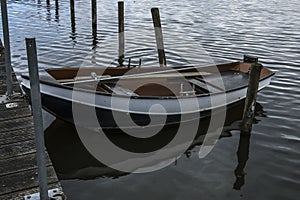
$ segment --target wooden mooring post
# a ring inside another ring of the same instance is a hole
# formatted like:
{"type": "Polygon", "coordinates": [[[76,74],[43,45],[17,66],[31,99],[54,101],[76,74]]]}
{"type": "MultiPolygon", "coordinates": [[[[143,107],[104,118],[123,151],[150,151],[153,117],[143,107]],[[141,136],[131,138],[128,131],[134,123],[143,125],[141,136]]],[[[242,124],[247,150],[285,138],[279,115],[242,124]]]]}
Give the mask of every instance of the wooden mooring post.
{"type": "Polygon", "coordinates": [[[70,0],[70,13],[72,28],[74,23],[74,27],[75,25],[75,5],[74,0],[70,0]]]}
{"type": "Polygon", "coordinates": [[[95,38],[97,34],[97,0],[91,0],[92,10],[92,33],[95,38]]]}
{"type": "Polygon", "coordinates": [[[7,96],[9,98],[13,96],[12,72],[11,61],[10,42],[9,30],[8,19],[7,8],[7,4],[6,0],[1,0],[1,5],[2,21],[3,33],[4,41],[4,45],[5,49],[4,50],[5,64],[6,78],[7,96]]]}
{"type": "Polygon", "coordinates": [[[71,38],[74,42],[76,38],[76,31],[75,16],[75,5],[74,0],[70,0],[70,13],[71,29],[71,38]]]}
{"type": "Polygon", "coordinates": [[[262,66],[260,63],[256,62],[251,64],[250,73],[249,77],[247,94],[244,107],[243,118],[241,128],[242,134],[246,134],[251,132],[252,127],[252,123],[255,112],[256,99],[258,90],[260,77],[262,66]]]}
{"type": "Polygon", "coordinates": [[[123,1],[119,1],[118,4],[118,25],[119,43],[119,56],[118,63],[119,61],[119,66],[123,66],[124,58],[125,57],[124,54],[125,39],[124,26],[124,3],[123,1]]]}
{"type": "Polygon", "coordinates": [[[157,48],[159,60],[160,67],[165,67],[166,65],[166,60],[164,48],[163,36],[161,24],[159,9],[157,8],[152,8],[151,10],[153,22],[155,32],[157,48]]]}
{"type": "Polygon", "coordinates": [[[40,200],[48,200],[48,189],[47,172],[45,154],[44,134],[43,127],[42,110],[41,101],[40,88],[38,70],[38,66],[36,46],[35,38],[26,38],[26,47],[27,51],[28,63],[30,77],[31,97],[33,117],[35,133],[35,139],[37,151],[37,158],[38,174],[40,193],[40,200]]]}
{"type": "Polygon", "coordinates": [[[0,37],[0,62],[4,62],[5,60],[4,55],[5,57],[5,52],[4,54],[5,49],[1,39],[0,37]]]}
{"type": "Polygon", "coordinates": [[[58,1],[60,0],[55,0],[55,21],[58,22],[59,22],[59,2],[58,1]]]}

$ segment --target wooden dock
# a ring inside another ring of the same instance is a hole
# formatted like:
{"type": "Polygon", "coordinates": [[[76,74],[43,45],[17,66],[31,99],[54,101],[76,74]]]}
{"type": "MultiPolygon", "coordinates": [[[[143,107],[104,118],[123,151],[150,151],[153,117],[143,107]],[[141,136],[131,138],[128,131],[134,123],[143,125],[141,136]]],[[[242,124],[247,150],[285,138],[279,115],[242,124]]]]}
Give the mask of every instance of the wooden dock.
{"type": "MultiPolygon", "coordinates": [[[[36,156],[35,141],[35,135],[33,125],[33,120],[29,105],[26,99],[19,94],[17,97],[7,102],[0,100],[0,200],[19,199],[23,199],[25,195],[30,195],[39,192],[38,181],[36,156]]],[[[61,190],[61,187],[47,152],[46,151],[47,163],[48,185],[48,189],[57,189],[61,190]]],[[[4,61],[0,61],[0,95],[4,95],[6,91],[5,68],[4,61]]],[[[13,72],[13,84],[14,92],[21,93],[21,90],[15,75],[13,72]]]]}

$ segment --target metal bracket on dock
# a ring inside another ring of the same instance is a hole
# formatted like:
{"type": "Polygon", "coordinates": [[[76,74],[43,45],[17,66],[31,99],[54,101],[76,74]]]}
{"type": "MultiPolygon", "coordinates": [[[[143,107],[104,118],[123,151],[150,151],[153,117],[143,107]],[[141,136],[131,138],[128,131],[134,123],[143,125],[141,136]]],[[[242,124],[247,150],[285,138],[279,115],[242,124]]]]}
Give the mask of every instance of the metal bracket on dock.
{"type": "Polygon", "coordinates": [[[0,104],[2,104],[6,103],[7,99],[7,96],[5,95],[0,95],[0,104]]]}
{"type": "Polygon", "coordinates": [[[15,93],[14,91],[13,95],[9,96],[7,94],[3,95],[0,95],[0,104],[6,104],[6,108],[8,109],[18,107],[18,103],[12,101],[17,98],[22,98],[23,95],[20,93],[15,93]]]}
{"type": "MultiPolygon", "coordinates": [[[[65,195],[64,194],[61,189],[51,189],[53,190],[48,190],[48,194],[49,200],[65,200],[67,199],[65,195]]],[[[24,196],[24,200],[40,200],[40,193],[34,193],[36,194],[28,195],[24,196]]]]}

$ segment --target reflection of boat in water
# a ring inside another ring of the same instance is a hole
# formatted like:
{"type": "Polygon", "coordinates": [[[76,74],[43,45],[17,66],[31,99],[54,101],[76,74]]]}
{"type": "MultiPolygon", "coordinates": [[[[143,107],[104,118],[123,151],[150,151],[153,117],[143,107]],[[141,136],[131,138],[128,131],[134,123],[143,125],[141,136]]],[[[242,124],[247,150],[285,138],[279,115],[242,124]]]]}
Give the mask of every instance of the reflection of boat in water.
{"type": "MultiPolygon", "coordinates": [[[[45,109],[59,118],[72,123],[76,122],[77,126],[94,128],[99,126],[98,120],[102,128],[130,127],[138,125],[143,126],[151,125],[172,124],[181,122],[184,117],[185,121],[192,120],[199,117],[199,112],[201,112],[201,118],[207,116],[207,111],[225,106],[240,101],[246,97],[249,74],[251,64],[244,62],[233,62],[235,63],[221,64],[216,66],[204,67],[148,68],[129,68],[125,67],[105,68],[73,68],[49,69],[40,74],[42,104],[45,109]],[[85,111],[95,112],[96,109],[96,121],[88,114],[82,113],[85,111]],[[116,115],[118,115],[118,124],[115,120],[116,115]],[[78,114],[74,114],[74,110],[78,109],[78,114]],[[79,120],[73,119],[78,115],[79,120]],[[164,109],[157,108],[158,105],[164,109]]],[[[269,84],[274,73],[263,66],[260,78],[259,89],[262,89],[269,84]]],[[[22,74],[22,86],[27,95],[30,95],[29,75],[22,74]]]]}
{"type": "MultiPolygon", "coordinates": [[[[127,175],[128,173],[121,172],[111,168],[107,167],[92,156],[85,148],[77,134],[76,129],[73,125],[65,123],[57,119],[45,132],[47,149],[56,171],[60,179],[93,179],[99,177],[107,177],[118,178],[116,177],[127,175]]],[[[115,129],[108,131],[112,131],[116,134],[106,134],[112,140],[119,145],[131,151],[139,152],[148,151],[158,148],[164,145],[173,138],[173,133],[175,135],[178,127],[174,126],[167,126],[158,137],[151,141],[141,142],[141,140],[136,140],[122,132],[123,131],[115,129]]],[[[239,102],[228,107],[223,133],[220,137],[230,137],[228,133],[232,130],[237,130],[239,122],[242,118],[243,102],[239,102]]],[[[194,141],[190,147],[186,152],[186,156],[189,157],[192,152],[192,149],[202,144],[203,140],[206,135],[210,120],[210,118],[206,118],[202,120],[201,119],[198,133],[194,141]]],[[[257,103],[256,110],[259,116],[262,116],[262,106],[257,103]]]]}
{"type": "MultiPolygon", "coordinates": [[[[222,131],[222,133],[219,138],[230,137],[232,136],[232,131],[240,131],[240,125],[242,118],[243,115],[244,101],[238,103],[230,105],[226,113],[226,118],[222,131]]],[[[204,138],[207,134],[207,130],[209,125],[209,122],[210,118],[205,118],[205,119],[201,121],[200,127],[197,136],[187,151],[186,152],[188,156],[190,151],[191,150],[197,146],[201,145],[203,142],[204,138]]],[[[255,116],[259,116],[264,117],[262,104],[256,103],[255,110],[255,116]]],[[[254,124],[258,123],[258,122],[254,117],[253,122],[254,124]]]]}

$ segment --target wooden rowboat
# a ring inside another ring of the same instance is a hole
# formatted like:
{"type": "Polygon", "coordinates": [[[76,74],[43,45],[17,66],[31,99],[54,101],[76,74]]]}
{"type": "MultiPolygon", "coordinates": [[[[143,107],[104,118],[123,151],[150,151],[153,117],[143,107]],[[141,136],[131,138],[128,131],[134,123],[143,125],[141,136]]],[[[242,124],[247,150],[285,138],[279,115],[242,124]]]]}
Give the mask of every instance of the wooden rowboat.
{"type": "MultiPolygon", "coordinates": [[[[90,110],[95,112],[97,117],[98,122],[95,124],[89,113],[83,113],[80,122],[80,126],[96,128],[95,127],[100,124],[102,128],[131,127],[133,124],[128,121],[133,119],[134,125],[146,126],[151,123],[151,125],[168,124],[178,123],[183,119],[193,120],[196,117],[206,117],[212,109],[217,109],[244,99],[246,94],[251,63],[241,62],[234,62],[210,67],[198,67],[190,66],[170,68],[158,68],[160,67],[146,68],[139,67],[131,68],[124,67],[104,68],[72,68],[48,69],[40,72],[40,84],[43,108],[59,118],[74,124],[74,107],[78,106],[82,110],[90,110]],[[116,114],[121,122],[115,122],[116,114]]],[[[259,91],[270,84],[271,78],[274,74],[271,70],[263,67],[260,76],[259,91]]],[[[30,96],[30,84],[28,74],[22,74],[22,87],[28,96],[30,96]]]]}

